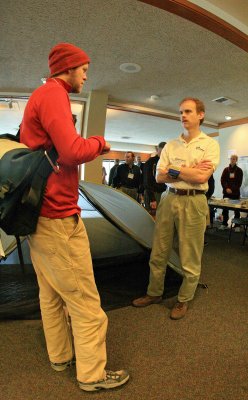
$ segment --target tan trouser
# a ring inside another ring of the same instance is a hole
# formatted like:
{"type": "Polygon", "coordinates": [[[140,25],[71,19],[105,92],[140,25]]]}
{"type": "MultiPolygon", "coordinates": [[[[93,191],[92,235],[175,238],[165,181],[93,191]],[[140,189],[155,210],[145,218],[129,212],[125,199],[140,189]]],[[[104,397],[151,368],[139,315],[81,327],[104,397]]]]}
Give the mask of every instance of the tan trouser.
{"type": "Polygon", "coordinates": [[[67,323],[63,307],[65,301],[71,319],[76,359],[77,379],[82,382],[91,382],[105,378],[106,352],[106,344],[107,316],[101,308],[100,301],[94,278],[88,238],[83,222],[77,215],[63,219],[52,219],[40,217],[36,233],[30,236],[29,240],[31,257],[37,275],[40,292],[40,302],[44,331],[50,360],[56,363],[65,362],[73,358],[73,348],[70,329],[67,323]]]}
{"type": "Polygon", "coordinates": [[[178,301],[184,302],[192,299],[194,295],[199,279],[201,270],[201,260],[204,242],[204,234],[206,227],[206,217],[208,213],[207,197],[203,194],[192,196],[181,196],[169,193],[162,197],[157,212],[153,245],[150,261],[150,279],[147,293],[152,296],[159,296],[163,294],[164,288],[164,279],[169,258],[173,243],[174,229],[176,228],[178,234],[179,244],[179,251],[184,277],[178,296],[178,301]]]}

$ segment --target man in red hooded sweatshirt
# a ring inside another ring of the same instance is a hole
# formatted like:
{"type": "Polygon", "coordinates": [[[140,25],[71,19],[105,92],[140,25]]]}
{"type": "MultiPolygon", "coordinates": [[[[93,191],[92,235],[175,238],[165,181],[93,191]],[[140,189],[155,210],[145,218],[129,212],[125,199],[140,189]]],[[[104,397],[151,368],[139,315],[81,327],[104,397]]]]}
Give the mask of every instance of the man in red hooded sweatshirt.
{"type": "Polygon", "coordinates": [[[21,126],[21,142],[33,149],[50,149],[54,145],[58,154],[59,173],[52,172],[48,179],[46,190],[36,232],[29,237],[30,252],[33,265],[36,272],[40,291],[40,303],[43,325],[51,367],[57,371],[62,371],[72,364],[76,357],[77,378],[80,388],[86,391],[94,391],[102,388],[107,389],[123,385],[129,378],[127,371],[123,370],[114,372],[106,370],[106,343],[107,317],[101,307],[99,296],[95,283],[88,237],[83,223],[80,217],[80,209],[77,204],[78,198],[78,165],[93,160],[98,156],[108,152],[110,147],[103,137],[95,136],[85,139],[79,136],[75,129],[68,93],[80,93],[86,80],[90,59],[84,51],[74,45],[66,43],[59,43],[51,49],[49,56],[50,76],[46,83],[34,91],[27,104],[21,126]],[[63,308],[65,302],[70,315],[74,340],[74,346],[63,308]]]}

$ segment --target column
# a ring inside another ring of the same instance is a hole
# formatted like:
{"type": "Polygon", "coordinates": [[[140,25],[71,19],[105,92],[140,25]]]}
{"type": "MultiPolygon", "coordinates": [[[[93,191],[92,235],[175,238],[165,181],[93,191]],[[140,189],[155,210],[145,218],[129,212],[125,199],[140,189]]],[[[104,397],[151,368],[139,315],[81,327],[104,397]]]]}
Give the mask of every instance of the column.
{"type": "MultiPolygon", "coordinates": [[[[83,137],[87,138],[91,136],[104,136],[105,128],[107,106],[108,96],[106,92],[96,91],[92,91],[88,99],[84,115],[83,132],[83,137]]],[[[101,183],[102,173],[102,163],[103,157],[101,156],[93,161],[87,163],[82,166],[81,175],[81,179],[82,179],[88,182],[101,183]]]]}

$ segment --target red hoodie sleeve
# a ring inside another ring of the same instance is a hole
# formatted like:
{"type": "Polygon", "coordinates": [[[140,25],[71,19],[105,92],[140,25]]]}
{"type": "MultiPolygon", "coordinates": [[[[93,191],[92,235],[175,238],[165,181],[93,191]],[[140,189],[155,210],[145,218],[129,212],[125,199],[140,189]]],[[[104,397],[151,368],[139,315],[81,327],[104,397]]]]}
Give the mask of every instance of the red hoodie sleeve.
{"type": "Polygon", "coordinates": [[[105,139],[100,136],[93,136],[87,139],[85,139],[78,135],[73,124],[69,96],[64,88],[58,85],[57,87],[48,88],[37,104],[40,121],[49,136],[59,155],[58,163],[66,165],[78,165],[93,160],[102,153],[102,151],[105,145],[105,139]]]}

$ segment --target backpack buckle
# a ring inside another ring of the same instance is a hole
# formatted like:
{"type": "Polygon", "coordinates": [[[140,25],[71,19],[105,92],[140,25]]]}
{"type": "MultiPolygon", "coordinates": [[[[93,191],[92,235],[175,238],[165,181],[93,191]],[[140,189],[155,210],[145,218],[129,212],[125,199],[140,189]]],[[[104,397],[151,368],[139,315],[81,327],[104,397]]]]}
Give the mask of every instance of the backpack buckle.
{"type": "Polygon", "coordinates": [[[46,150],[45,149],[44,153],[53,170],[57,175],[59,172],[59,165],[57,164],[55,165],[49,156],[46,150]]]}

